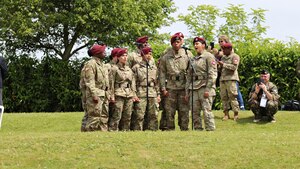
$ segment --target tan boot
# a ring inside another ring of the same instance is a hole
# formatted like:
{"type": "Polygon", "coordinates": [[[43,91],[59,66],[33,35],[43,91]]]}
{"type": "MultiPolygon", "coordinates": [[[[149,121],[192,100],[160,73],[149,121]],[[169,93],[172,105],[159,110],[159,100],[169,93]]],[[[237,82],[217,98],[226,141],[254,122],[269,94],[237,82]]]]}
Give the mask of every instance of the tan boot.
{"type": "Polygon", "coordinates": [[[234,112],[234,121],[237,121],[239,117],[238,116],[238,112],[234,112]]]}
{"type": "Polygon", "coordinates": [[[222,120],[225,121],[229,119],[230,119],[229,114],[229,112],[224,112],[224,116],[222,120]]]}

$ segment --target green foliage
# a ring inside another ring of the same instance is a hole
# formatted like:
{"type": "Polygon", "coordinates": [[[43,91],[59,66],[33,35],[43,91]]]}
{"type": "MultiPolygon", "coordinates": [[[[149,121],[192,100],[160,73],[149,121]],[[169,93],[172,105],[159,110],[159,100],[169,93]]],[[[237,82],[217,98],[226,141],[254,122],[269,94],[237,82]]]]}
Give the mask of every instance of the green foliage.
{"type": "Polygon", "coordinates": [[[178,16],[180,21],[182,21],[187,25],[189,30],[193,36],[202,36],[208,40],[206,41],[214,41],[217,36],[224,34],[229,36],[232,42],[243,42],[261,39],[263,34],[265,34],[267,27],[263,26],[263,24],[265,21],[265,14],[266,10],[260,9],[251,9],[250,13],[246,12],[241,4],[237,5],[229,4],[229,7],[222,10],[212,5],[200,5],[196,7],[191,6],[187,9],[191,12],[185,15],[182,14],[178,16]],[[223,23],[222,21],[226,21],[223,23]]]}
{"type": "Polygon", "coordinates": [[[47,56],[40,61],[37,60],[26,55],[19,56],[21,57],[10,56],[7,58],[9,70],[9,75],[4,84],[4,104],[7,112],[30,112],[34,111],[39,112],[70,111],[81,110],[81,94],[78,87],[79,83],[80,69],[83,62],[82,60],[72,60],[69,62],[47,56]]]}
{"type": "Polygon", "coordinates": [[[221,120],[223,115],[222,111],[214,111],[217,129],[213,132],[199,131],[191,131],[181,132],[178,128],[173,132],[161,131],[153,132],[149,131],[143,132],[102,132],[80,133],[80,127],[81,119],[84,113],[34,113],[26,114],[22,113],[16,114],[4,114],[3,122],[0,131],[0,168],[110,168],[160,168],[189,169],[220,168],[224,169],[247,168],[270,168],[274,169],[291,168],[300,168],[300,157],[299,150],[300,134],[299,130],[300,113],[281,111],[276,114],[277,123],[253,123],[253,114],[249,111],[245,111],[240,114],[240,120],[237,122],[230,120],[225,122],[221,120]]]}
{"type": "Polygon", "coordinates": [[[139,36],[144,35],[155,35],[158,28],[169,23],[173,19],[168,15],[176,10],[172,1],[164,0],[120,0],[116,1],[98,0],[91,0],[87,1],[79,0],[72,1],[52,0],[16,1],[4,0],[0,2],[0,10],[1,14],[0,19],[0,40],[2,49],[8,51],[15,51],[16,49],[27,53],[39,51],[58,57],[64,60],[68,60],[71,56],[75,55],[82,49],[100,41],[112,47],[128,45],[139,36]]]}
{"type": "Polygon", "coordinates": [[[281,96],[281,103],[284,103],[288,100],[297,99],[298,91],[300,87],[300,83],[299,79],[296,74],[296,63],[300,56],[300,45],[297,41],[292,41],[286,44],[282,42],[278,41],[272,42],[267,39],[263,41],[256,41],[253,43],[238,43],[237,47],[235,52],[239,54],[241,58],[241,62],[239,68],[239,73],[241,81],[240,88],[243,94],[245,100],[248,100],[248,95],[250,90],[252,86],[259,77],[259,72],[264,69],[270,70],[271,78],[272,82],[277,85],[279,92],[281,96]]]}
{"type": "Polygon", "coordinates": [[[215,29],[217,22],[217,16],[219,15],[219,11],[215,6],[209,5],[200,5],[196,7],[192,6],[189,6],[188,10],[192,12],[184,16],[183,14],[182,14],[178,16],[178,17],[180,21],[184,21],[185,23],[188,27],[193,36],[198,36],[200,35],[204,37],[209,41],[213,41],[214,39],[215,29]]]}

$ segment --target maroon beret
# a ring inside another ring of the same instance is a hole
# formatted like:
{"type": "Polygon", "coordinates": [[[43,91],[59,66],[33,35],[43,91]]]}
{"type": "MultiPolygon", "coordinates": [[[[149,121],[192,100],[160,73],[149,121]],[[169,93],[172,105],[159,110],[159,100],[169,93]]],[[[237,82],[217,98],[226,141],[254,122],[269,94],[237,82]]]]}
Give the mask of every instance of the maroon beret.
{"type": "Polygon", "coordinates": [[[184,38],[184,35],[180,32],[178,32],[174,34],[171,38],[171,44],[175,42],[176,40],[180,40],[184,38]]]}
{"type": "Polygon", "coordinates": [[[152,52],[152,48],[148,47],[146,47],[142,49],[140,54],[142,55],[140,56],[143,56],[149,53],[150,52],[152,52]]]}
{"type": "Polygon", "coordinates": [[[196,41],[197,42],[202,42],[200,43],[205,44],[205,39],[200,37],[195,37],[193,41],[194,45],[196,41]]]}
{"type": "Polygon", "coordinates": [[[232,44],[228,42],[228,43],[223,44],[222,47],[223,48],[232,48],[232,44]]]}
{"type": "Polygon", "coordinates": [[[101,53],[105,52],[106,46],[104,45],[94,45],[90,50],[90,54],[93,56],[97,55],[101,53]]]}
{"type": "Polygon", "coordinates": [[[117,54],[117,57],[121,57],[123,54],[127,53],[127,49],[125,48],[120,48],[117,54]]]}
{"type": "Polygon", "coordinates": [[[140,37],[136,39],[136,43],[142,44],[148,42],[148,36],[143,36],[141,37],[140,37]]]}
{"type": "Polygon", "coordinates": [[[117,56],[117,54],[121,48],[114,48],[111,52],[111,57],[113,57],[117,56]]]}

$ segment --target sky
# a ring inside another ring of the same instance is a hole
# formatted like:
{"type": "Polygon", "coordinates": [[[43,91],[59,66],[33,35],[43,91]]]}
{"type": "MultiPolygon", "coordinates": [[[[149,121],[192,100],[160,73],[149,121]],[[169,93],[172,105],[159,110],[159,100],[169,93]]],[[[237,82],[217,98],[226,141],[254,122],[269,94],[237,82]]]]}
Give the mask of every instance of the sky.
{"type": "MultiPolygon", "coordinates": [[[[290,37],[295,38],[300,43],[300,19],[297,17],[300,17],[300,0],[284,0],[286,1],[278,0],[172,0],[175,2],[175,6],[178,8],[176,13],[171,15],[176,18],[180,14],[187,14],[189,10],[187,10],[190,5],[196,6],[205,4],[215,6],[220,9],[225,9],[231,4],[235,5],[242,4],[244,9],[247,13],[251,12],[251,8],[256,9],[260,8],[267,10],[265,13],[266,20],[264,26],[268,27],[266,35],[263,37],[270,38],[274,38],[286,42],[290,41],[290,37]]],[[[182,22],[177,21],[170,26],[161,28],[160,31],[162,33],[168,33],[173,34],[177,32],[182,32],[184,35],[191,36],[186,25],[182,22]]]]}

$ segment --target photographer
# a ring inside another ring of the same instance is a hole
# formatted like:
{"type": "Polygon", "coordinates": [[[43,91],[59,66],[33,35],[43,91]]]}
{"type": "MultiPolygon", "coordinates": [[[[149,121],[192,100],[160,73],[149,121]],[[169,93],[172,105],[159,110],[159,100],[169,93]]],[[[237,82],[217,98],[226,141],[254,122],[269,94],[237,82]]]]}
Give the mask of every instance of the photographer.
{"type": "Polygon", "coordinates": [[[276,114],[278,110],[278,104],[280,96],[278,93],[277,87],[273,83],[269,81],[270,79],[270,73],[266,70],[262,70],[260,74],[260,78],[257,83],[254,84],[249,95],[249,102],[251,111],[253,112],[255,116],[253,122],[260,122],[263,116],[267,116],[268,121],[272,122],[272,123],[276,122],[275,117],[274,119],[274,114],[276,114]]]}

